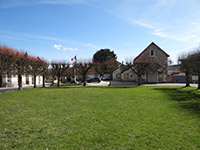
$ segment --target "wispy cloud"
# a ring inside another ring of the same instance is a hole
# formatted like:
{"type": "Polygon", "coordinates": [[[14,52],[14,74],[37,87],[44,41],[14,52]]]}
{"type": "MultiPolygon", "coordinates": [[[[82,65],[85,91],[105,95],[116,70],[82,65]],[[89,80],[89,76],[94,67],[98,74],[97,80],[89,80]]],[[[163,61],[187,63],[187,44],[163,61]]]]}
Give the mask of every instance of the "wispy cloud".
{"type": "Polygon", "coordinates": [[[77,51],[78,49],[79,48],[74,48],[66,47],[60,44],[54,44],[52,47],[58,50],[69,51],[77,51]]]}
{"type": "MultiPolygon", "coordinates": [[[[36,35],[21,33],[2,31],[0,31],[1,35],[0,36],[3,37],[8,38],[6,37],[11,37],[17,39],[29,40],[34,39],[37,41],[39,41],[43,40],[57,42],[69,45],[73,45],[75,47],[83,47],[89,49],[94,49],[96,50],[102,48],[101,46],[98,46],[89,42],[90,43],[85,43],[74,41],[64,39],[60,38],[50,37],[51,36],[36,35]],[[3,35],[4,33],[5,35],[5,36],[3,35]]],[[[53,45],[53,47],[58,49],[59,48],[65,48],[62,50],[68,50],[73,51],[78,50],[78,48],[74,48],[64,47],[60,44],[58,45],[54,44],[56,45],[53,45]]]]}
{"type": "Polygon", "coordinates": [[[77,48],[73,48],[67,47],[63,47],[64,52],[65,51],[69,50],[70,51],[77,51],[79,49],[77,48]]]}
{"type": "Polygon", "coordinates": [[[199,21],[200,7],[200,1],[196,0],[182,0],[181,2],[178,0],[157,0],[147,1],[139,0],[135,1],[127,0],[117,1],[115,4],[113,1],[112,5],[104,5],[105,8],[101,7],[107,12],[123,20],[127,21],[131,24],[136,25],[149,30],[149,34],[159,37],[169,39],[185,42],[191,43],[198,43],[200,38],[200,25],[199,21]]]}
{"type": "Polygon", "coordinates": [[[168,34],[164,33],[163,30],[164,29],[158,28],[160,29],[155,29],[153,33],[151,34],[161,37],[168,37],[168,34]]]}
{"type": "Polygon", "coordinates": [[[60,50],[62,46],[62,45],[59,44],[59,45],[54,44],[53,46],[55,49],[60,50]]]}
{"type": "Polygon", "coordinates": [[[198,39],[200,37],[195,34],[197,33],[190,32],[178,34],[176,35],[177,34],[173,34],[169,32],[168,32],[161,28],[157,28],[159,29],[155,29],[152,33],[152,34],[157,36],[159,37],[171,39],[184,42],[189,41],[193,41],[198,42],[198,39]]]}
{"type": "Polygon", "coordinates": [[[129,19],[129,20],[132,24],[139,25],[139,26],[151,29],[155,28],[151,25],[138,20],[133,20],[129,19]]]}
{"type": "Polygon", "coordinates": [[[15,1],[11,0],[3,0],[5,1],[1,1],[0,4],[0,8],[9,8],[23,6],[37,5],[52,4],[62,4],[66,5],[75,4],[88,4],[88,0],[30,0],[32,1],[28,0],[19,0],[15,1]]]}

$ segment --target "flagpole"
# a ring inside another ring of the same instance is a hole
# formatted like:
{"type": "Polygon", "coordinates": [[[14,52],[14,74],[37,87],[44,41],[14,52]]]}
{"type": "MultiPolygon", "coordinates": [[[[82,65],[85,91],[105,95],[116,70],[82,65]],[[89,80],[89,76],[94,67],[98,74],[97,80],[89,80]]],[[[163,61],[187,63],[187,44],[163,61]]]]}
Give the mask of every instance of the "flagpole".
{"type": "MultiPolygon", "coordinates": [[[[76,75],[77,75],[75,67],[74,68],[74,82],[77,83],[77,79],[76,75]]],[[[75,60],[74,64],[76,64],[77,58],[75,54],[74,59],[75,60]]]]}
{"type": "Polygon", "coordinates": [[[74,79],[75,83],[77,83],[76,78],[76,69],[74,67],[74,79]]]}

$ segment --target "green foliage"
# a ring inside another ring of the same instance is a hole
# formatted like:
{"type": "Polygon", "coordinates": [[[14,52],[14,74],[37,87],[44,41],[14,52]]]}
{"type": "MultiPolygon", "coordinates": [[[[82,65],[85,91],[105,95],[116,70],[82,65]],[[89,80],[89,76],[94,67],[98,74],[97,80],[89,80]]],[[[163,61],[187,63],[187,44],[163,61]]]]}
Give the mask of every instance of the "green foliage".
{"type": "Polygon", "coordinates": [[[0,148],[3,149],[70,149],[74,150],[83,149],[102,149],[106,150],[115,149],[200,149],[200,103],[199,105],[200,92],[192,88],[168,87],[145,87],[140,87],[88,87],[31,89],[20,91],[16,91],[4,93],[0,93],[0,148]]]}
{"type": "Polygon", "coordinates": [[[96,52],[93,56],[93,59],[98,62],[103,62],[113,60],[117,60],[117,57],[115,53],[109,49],[100,49],[100,50],[96,52]]]}

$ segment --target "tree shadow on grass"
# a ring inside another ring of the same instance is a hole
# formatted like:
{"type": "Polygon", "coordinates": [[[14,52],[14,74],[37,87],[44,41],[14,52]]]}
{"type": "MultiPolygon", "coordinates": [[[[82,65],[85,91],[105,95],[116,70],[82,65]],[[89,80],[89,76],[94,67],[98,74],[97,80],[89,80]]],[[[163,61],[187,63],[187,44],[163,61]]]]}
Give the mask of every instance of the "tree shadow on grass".
{"type": "Polygon", "coordinates": [[[200,115],[200,94],[199,92],[198,94],[196,89],[185,90],[184,91],[185,87],[183,88],[155,88],[155,90],[157,90],[161,91],[165,93],[169,96],[171,100],[176,101],[178,101],[180,105],[180,107],[189,111],[198,115],[200,115]]]}

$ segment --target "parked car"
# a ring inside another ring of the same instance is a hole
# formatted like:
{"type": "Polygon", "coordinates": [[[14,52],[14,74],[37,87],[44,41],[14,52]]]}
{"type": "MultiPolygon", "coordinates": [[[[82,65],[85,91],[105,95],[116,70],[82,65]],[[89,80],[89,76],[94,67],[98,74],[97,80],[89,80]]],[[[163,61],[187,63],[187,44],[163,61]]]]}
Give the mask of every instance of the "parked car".
{"type": "Polygon", "coordinates": [[[92,78],[88,78],[85,80],[89,83],[94,82],[99,82],[97,83],[101,82],[101,79],[97,77],[90,77],[92,78]]]}
{"type": "Polygon", "coordinates": [[[110,76],[103,76],[102,75],[101,80],[105,81],[109,81],[110,80],[110,76]]]}

